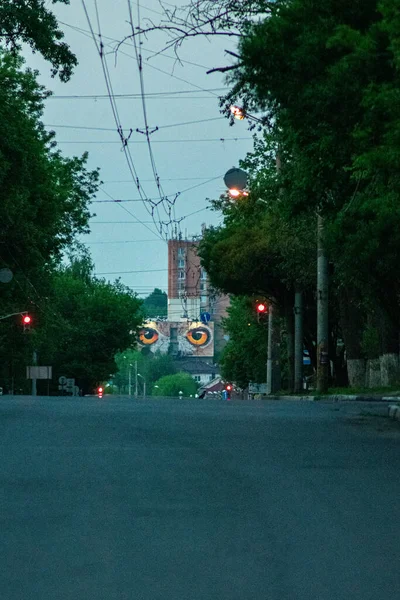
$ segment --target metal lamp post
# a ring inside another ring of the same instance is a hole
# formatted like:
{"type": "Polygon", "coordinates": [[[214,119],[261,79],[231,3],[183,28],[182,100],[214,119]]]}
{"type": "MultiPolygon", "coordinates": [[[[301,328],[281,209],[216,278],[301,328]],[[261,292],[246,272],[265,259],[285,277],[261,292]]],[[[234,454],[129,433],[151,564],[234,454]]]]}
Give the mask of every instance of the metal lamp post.
{"type": "Polygon", "coordinates": [[[143,379],[143,399],[147,398],[146,397],[146,381],[145,377],[144,377],[139,373],[137,373],[137,377],[141,377],[139,378],[143,379]]]}
{"type": "MultiPolygon", "coordinates": [[[[302,387],[303,373],[303,295],[300,289],[296,289],[295,297],[294,314],[295,327],[294,334],[294,392],[300,392],[302,387]]],[[[276,350],[274,347],[273,337],[276,337],[277,333],[274,329],[274,322],[277,320],[274,317],[274,307],[271,307],[269,314],[269,336],[268,345],[267,378],[267,393],[271,394],[275,389],[276,384],[272,380],[278,378],[273,376],[273,364],[276,363],[276,350]]],[[[239,120],[248,119],[263,124],[262,120],[246,112],[243,108],[236,106],[231,106],[230,110],[234,117],[239,120]]],[[[276,166],[278,172],[281,167],[281,159],[278,151],[276,158],[276,166]]],[[[324,270],[321,266],[323,261],[319,259],[318,275],[324,270]]],[[[324,290],[319,296],[328,297],[323,283],[324,290]]],[[[325,339],[325,329],[321,336],[325,339]]],[[[318,353],[323,357],[325,356],[322,352],[318,353]]],[[[319,303],[324,304],[324,299],[319,303]]],[[[327,322],[327,316],[324,322],[327,322]]],[[[325,373],[325,380],[327,378],[325,373]]]]}

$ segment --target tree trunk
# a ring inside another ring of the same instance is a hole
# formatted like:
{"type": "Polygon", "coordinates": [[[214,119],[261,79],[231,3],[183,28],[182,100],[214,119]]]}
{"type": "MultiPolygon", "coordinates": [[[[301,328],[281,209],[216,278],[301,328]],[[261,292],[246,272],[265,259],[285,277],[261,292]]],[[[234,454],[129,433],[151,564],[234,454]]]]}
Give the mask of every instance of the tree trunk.
{"type": "Polygon", "coordinates": [[[348,379],[350,387],[365,387],[366,383],[366,362],[364,358],[359,359],[347,359],[347,369],[348,379]]]}
{"type": "Polygon", "coordinates": [[[368,359],[367,364],[367,370],[366,383],[367,387],[372,388],[381,386],[381,373],[380,358],[377,359],[368,359]]]}
{"type": "Polygon", "coordinates": [[[366,383],[366,363],[364,353],[362,347],[362,337],[364,326],[363,311],[358,300],[358,295],[354,293],[351,289],[347,288],[341,292],[339,300],[340,310],[340,323],[346,350],[348,378],[350,387],[364,387],[366,383]]]}
{"type": "Polygon", "coordinates": [[[393,322],[386,312],[382,310],[380,316],[379,322],[380,344],[380,353],[381,385],[386,386],[395,385],[399,380],[399,349],[398,324],[393,322]]]}
{"type": "Polygon", "coordinates": [[[293,308],[292,295],[288,294],[285,300],[285,315],[286,335],[287,353],[288,375],[288,391],[293,393],[294,389],[294,319],[293,308]]]}

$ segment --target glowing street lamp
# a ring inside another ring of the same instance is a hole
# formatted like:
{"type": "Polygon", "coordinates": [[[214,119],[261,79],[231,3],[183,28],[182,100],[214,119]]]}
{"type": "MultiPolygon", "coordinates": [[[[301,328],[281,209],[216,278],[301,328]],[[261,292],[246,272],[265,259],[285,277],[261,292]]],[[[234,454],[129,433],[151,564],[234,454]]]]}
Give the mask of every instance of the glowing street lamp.
{"type": "Polygon", "coordinates": [[[230,110],[234,117],[235,118],[239,120],[244,120],[245,116],[243,109],[240,108],[240,107],[233,105],[230,108],[230,110]]]}
{"type": "Polygon", "coordinates": [[[242,169],[234,167],[226,172],[224,176],[224,182],[229,191],[230,196],[234,198],[240,198],[238,197],[248,196],[248,193],[246,189],[247,185],[248,177],[247,173],[242,169]]]}
{"type": "Polygon", "coordinates": [[[230,110],[233,115],[235,119],[242,120],[246,119],[257,122],[263,124],[265,123],[262,120],[255,116],[248,113],[242,108],[235,105],[230,106],[230,110]]]}

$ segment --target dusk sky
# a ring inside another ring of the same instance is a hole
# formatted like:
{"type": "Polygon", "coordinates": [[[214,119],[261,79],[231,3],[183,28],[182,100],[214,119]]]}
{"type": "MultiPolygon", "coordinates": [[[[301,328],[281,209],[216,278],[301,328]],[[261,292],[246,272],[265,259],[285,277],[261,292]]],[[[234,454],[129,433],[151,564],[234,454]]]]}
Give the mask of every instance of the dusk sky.
{"type": "MultiPolygon", "coordinates": [[[[109,99],[101,61],[90,33],[82,2],[73,0],[71,6],[57,5],[53,7],[68,42],[80,62],[69,84],[50,77],[50,66],[37,55],[27,55],[27,64],[40,69],[40,82],[55,93],[46,103],[44,123],[56,132],[60,149],[66,155],[79,155],[88,150],[90,168],[100,167],[103,184],[92,207],[91,233],[83,238],[90,249],[97,274],[112,280],[118,277],[144,297],[155,287],[167,288],[167,244],[160,237],[140,197],[123,152],[109,99]],[[127,200],[119,204],[113,200],[127,200]]],[[[150,135],[156,170],[165,194],[171,198],[181,191],[175,205],[175,218],[197,213],[184,219],[180,225],[183,237],[200,234],[202,224],[218,224],[220,216],[207,209],[207,198],[217,198],[224,190],[223,175],[252,149],[252,139],[245,123],[239,122],[232,128],[219,111],[218,97],[227,90],[222,74],[205,74],[208,69],[229,64],[231,60],[225,53],[225,49],[235,50],[235,38],[190,39],[185,42],[179,54],[184,64],[176,62],[173,49],[154,55],[166,45],[167,37],[157,31],[142,40],[143,72],[148,125],[159,130],[150,135]]],[[[85,1],[93,29],[97,35],[100,27],[109,71],[121,124],[126,135],[132,129],[129,146],[137,175],[147,198],[157,198],[158,192],[154,177],[145,136],[135,130],[144,128],[138,64],[132,42],[127,40],[115,57],[116,41],[131,33],[127,0],[98,0],[98,20],[94,0],[85,1]]],[[[140,15],[142,27],[150,17],[157,22],[162,18],[158,0],[142,0],[140,15]]],[[[132,8],[136,26],[138,21],[137,4],[133,1],[132,8]]],[[[181,0],[178,5],[185,5],[188,0],[181,0]]]]}

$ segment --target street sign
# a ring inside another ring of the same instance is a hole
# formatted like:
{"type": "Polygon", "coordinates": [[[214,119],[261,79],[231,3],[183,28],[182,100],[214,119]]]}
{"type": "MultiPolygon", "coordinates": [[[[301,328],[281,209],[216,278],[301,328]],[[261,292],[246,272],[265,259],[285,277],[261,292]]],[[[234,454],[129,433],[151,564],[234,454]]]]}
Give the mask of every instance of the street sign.
{"type": "Polygon", "coordinates": [[[248,390],[250,394],[266,394],[267,392],[267,384],[265,383],[260,384],[256,383],[249,383],[249,385],[248,390]]]}
{"type": "Polygon", "coordinates": [[[66,388],[69,389],[73,389],[73,388],[75,384],[75,379],[73,378],[67,378],[66,383],[66,388]]]}
{"type": "Polygon", "coordinates": [[[59,381],[60,386],[65,386],[67,383],[67,378],[64,376],[60,376],[58,381],[59,381]]]}
{"type": "Polygon", "coordinates": [[[206,324],[211,320],[211,316],[209,312],[203,312],[202,314],[201,312],[200,318],[203,323],[206,324]]]}
{"type": "Polygon", "coordinates": [[[26,366],[26,373],[27,379],[52,379],[52,366],[26,366]]]}

